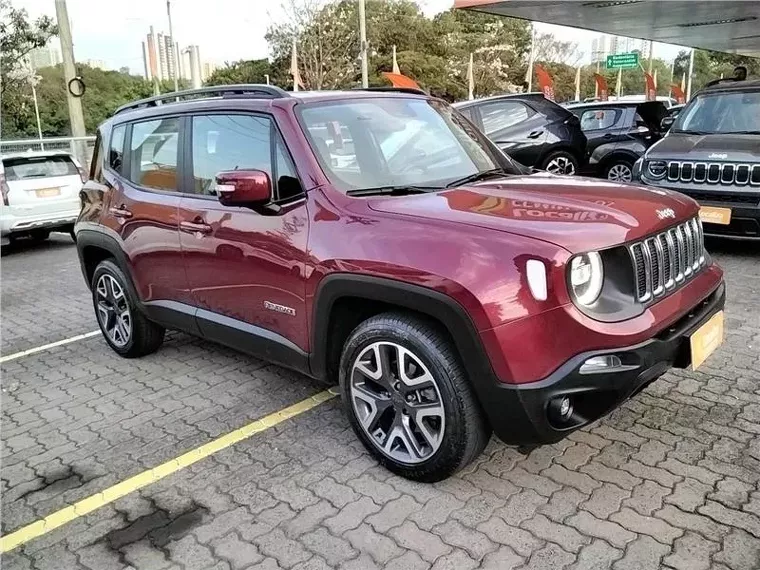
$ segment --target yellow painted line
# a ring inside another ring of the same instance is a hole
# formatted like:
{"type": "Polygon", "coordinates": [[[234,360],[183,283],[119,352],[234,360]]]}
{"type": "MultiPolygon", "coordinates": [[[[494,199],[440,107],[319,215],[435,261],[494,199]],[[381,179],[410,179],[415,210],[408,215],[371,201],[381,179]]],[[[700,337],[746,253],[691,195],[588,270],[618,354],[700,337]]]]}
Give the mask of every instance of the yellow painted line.
{"type": "Polygon", "coordinates": [[[316,394],[302,401],[266,416],[153,468],[129,478],[102,491],[53,513],[12,533],[0,538],[0,552],[7,552],[114,501],[193,464],[222,450],[280,423],[314,408],[336,396],[337,392],[332,389],[316,394]]]}
{"type": "Polygon", "coordinates": [[[0,363],[6,362],[12,360],[40,352],[48,350],[55,347],[72,343],[101,334],[101,330],[97,330],[86,333],[44,345],[36,347],[23,351],[0,357],[0,363]]]}

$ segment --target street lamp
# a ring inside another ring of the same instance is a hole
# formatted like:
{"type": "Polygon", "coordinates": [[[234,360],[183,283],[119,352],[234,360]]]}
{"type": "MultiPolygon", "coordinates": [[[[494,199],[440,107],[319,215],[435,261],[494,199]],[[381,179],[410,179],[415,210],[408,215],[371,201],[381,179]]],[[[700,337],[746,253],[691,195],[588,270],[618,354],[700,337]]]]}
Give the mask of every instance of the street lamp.
{"type": "Polygon", "coordinates": [[[21,66],[14,70],[11,76],[15,79],[28,83],[31,87],[33,100],[35,111],[37,128],[38,132],[38,137],[40,141],[40,150],[44,151],[44,146],[41,128],[41,124],[36,87],[41,79],[32,68],[28,60],[24,60],[21,66]]]}

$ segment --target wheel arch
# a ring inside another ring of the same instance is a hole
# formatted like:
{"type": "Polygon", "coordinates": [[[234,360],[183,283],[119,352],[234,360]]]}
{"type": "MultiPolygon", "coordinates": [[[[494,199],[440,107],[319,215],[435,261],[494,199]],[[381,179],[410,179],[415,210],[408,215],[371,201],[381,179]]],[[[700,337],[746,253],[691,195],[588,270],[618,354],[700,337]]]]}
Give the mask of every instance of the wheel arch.
{"type": "Polygon", "coordinates": [[[573,156],[578,163],[579,168],[582,166],[584,157],[582,152],[581,152],[571,144],[565,141],[559,141],[544,151],[536,162],[536,165],[543,165],[551,154],[558,152],[565,152],[573,156]]]}
{"type": "Polygon", "coordinates": [[[121,270],[127,279],[127,285],[133,298],[140,300],[132,279],[126,254],[122,251],[115,239],[96,231],[90,230],[80,230],[77,234],[77,248],[82,272],[88,287],[91,287],[93,275],[98,264],[106,259],[111,259],[121,270]]]}
{"type": "Polygon", "coordinates": [[[474,323],[462,305],[451,297],[443,293],[421,286],[379,277],[347,274],[334,274],[324,277],[317,287],[312,313],[310,368],[313,376],[327,381],[337,370],[337,366],[345,340],[359,323],[376,314],[392,310],[401,310],[417,314],[437,323],[450,338],[465,366],[469,378],[481,403],[495,376],[488,357],[474,323]]]}

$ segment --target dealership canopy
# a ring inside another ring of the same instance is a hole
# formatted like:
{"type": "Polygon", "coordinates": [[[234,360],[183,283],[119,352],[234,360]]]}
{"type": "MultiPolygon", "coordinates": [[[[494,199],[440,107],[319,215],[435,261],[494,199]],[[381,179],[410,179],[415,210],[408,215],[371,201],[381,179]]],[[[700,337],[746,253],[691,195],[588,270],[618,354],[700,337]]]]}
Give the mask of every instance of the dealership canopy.
{"type": "Polygon", "coordinates": [[[675,0],[666,2],[651,0],[585,1],[560,1],[554,2],[515,0],[455,0],[455,8],[472,9],[492,14],[517,18],[596,31],[612,35],[631,37],[685,46],[760,57],[760,2],[750,1],[687,1],[675,0]]]}

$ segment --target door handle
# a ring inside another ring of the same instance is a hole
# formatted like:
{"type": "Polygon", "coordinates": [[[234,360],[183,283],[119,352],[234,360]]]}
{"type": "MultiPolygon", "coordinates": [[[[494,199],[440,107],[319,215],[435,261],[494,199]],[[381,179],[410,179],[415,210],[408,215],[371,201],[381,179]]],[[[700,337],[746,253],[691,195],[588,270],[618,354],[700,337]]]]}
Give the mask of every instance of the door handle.
{"type": "Polygon", "coordinates": [[[531,132],[528,136],[528,138],[534,139],[537,138],[543,134],[543,131],[541,130],[531,132]]]}
{"type": "Polygon", "coordinates": [[[613,134],[609,133],[607,133],[603,135],[604,140],[605,139],[608,139],[613,138],[613,134]]]}
{"type": "Polygon", "coordinates": [[[180,230],[190,233],[195,233],[208,234],[212,232],[213,228],[209,225],[204,222],[198,217],[194,222],[183,221],[179,223],[180,230]]]}
{"type": "Polygon", "coordinates": [[[109,208],[109,212],[113,217],[118,218],[126,219],[132,217],[132,212],[127,208],[125,204],[122,204],[118,207],[113,207],[109,208]]]}

